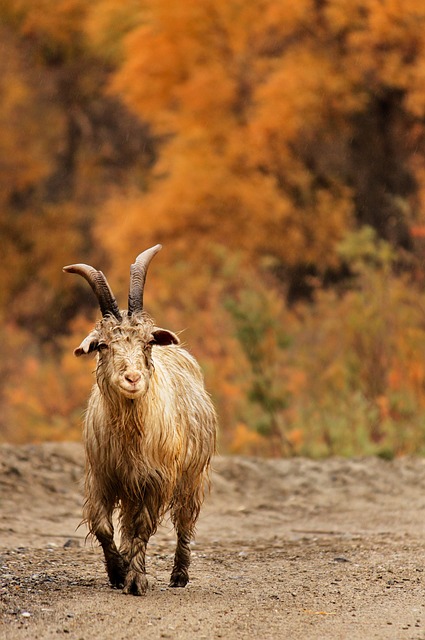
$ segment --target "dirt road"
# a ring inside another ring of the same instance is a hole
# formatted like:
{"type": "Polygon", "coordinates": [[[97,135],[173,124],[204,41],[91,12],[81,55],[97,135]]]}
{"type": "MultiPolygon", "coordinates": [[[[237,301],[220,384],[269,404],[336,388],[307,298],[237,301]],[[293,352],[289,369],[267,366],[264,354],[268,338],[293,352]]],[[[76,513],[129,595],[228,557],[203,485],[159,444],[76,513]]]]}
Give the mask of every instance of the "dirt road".
{"type": "Polygon", "coordinates": [[[301,640],[330,639],[364,639],[425,640],[425,460],[405,459],[388,462],[376,459],[311,461],[302,459],[272,461],[232,457],[215,459],[212,495],[207,500],[200,519],[191,568],[191,581],[185,589],[167,588],[174,547],[174,534],[168,525],[162,526],[149,545],[148,566],[150,589],[144,598],[127,596],[109,587],[98,548],[85,541],[85,527],[77,528],[81,515],[82,499],[79,483],[82,476],[82,446],[68,443],[18,447],[6,444],[0,448],[0,639],[14,640],[65,638],[74,640],[146,638],[241,640],[247,638],[301,640]]]}

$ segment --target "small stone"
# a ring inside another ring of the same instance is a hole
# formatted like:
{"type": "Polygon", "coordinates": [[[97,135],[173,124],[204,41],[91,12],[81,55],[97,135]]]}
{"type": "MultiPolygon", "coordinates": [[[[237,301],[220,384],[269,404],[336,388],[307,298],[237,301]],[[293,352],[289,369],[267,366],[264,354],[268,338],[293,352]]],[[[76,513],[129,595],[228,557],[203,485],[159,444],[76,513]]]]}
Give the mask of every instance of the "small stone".
{"type": "Polygon", "coordinates": [[[72,539],[70,538],[64,543],[63,547],[66,548],[78,548],[80,547],[80,543],[78,539],[72,539]]]}
{"type": "Polygon", "coordinates": [[[346,558],[341,556],[342,557],[335,557],[334,560],[335,562],[346,563],[350,562],[351,561],[346,558]]]}

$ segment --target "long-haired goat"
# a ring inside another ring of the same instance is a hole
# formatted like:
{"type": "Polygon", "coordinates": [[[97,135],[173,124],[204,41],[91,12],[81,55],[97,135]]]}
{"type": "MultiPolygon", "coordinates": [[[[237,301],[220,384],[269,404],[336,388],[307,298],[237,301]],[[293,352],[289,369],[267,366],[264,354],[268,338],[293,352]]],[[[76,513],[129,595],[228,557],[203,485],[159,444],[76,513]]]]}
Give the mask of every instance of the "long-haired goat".
{"type": "Polygon", "coordinates": [[[144,595],[148,586],[145,567],[146,545],[168,509],[177,534],[177,544],[170,583],[171,587],[184,587],[189,580],[190,543],[203,499],[204,486],[208,478],[210,460],[215,451],[216,415],[210,398],[205,390],[201,371],[195,359],[179,345],[179,338],[170,331],[158,328],[143,310],[143,293],[147,269],[152,258],[162,247],[157,245],[140,254],[131,268],[128,310],[120,311],[104,274],[83,263],[64,267],[64,271],[81,275],[87,280],[97,297],[103,317],[74,352],[76,356],[97,352],[96,381],[89,400],[85,421],[84,437],[86,460],[84,520],[103,548],[108,576],[112,585],[134,595],[144,595]],[[121,539],[120,549],[115,545],[112,518],[115,508],[119,508],[121,539]]]}

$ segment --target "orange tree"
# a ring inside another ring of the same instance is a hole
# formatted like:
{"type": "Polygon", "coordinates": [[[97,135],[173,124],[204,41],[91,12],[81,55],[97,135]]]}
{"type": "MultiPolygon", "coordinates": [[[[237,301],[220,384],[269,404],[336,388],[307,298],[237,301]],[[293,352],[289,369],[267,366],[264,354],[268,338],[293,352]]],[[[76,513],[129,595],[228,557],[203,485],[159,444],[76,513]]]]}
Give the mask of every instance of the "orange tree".
{"type": "MultiPolygon", "coordinates": [[[[424,111],[425,7],[417,0],[329,0],[324,4],[309,0],[192,0],[182,3],[159,0],[44,0],[36,5],[28,0],[4,0],[1,5],[3,56],[0,81],[3,91],[0,142],[6,160],[0,169],[1,227],[7,263],[1,264],[1,319],[6,319],[4,340],[19,347],[24,360],[2,364],[9,386],[4,397],[17,415],[23,377],[35,397],[37,379],[44,379],[65,400],[71,390],[52,381],[59,362],[73,376],[78,375],[62,352],[65,344],[59,333],[80,327],[76,312],[93,304],[90,293],[76,283],[62,284],[60,266],[74,260],[92,262],[111,273],[112,285],[122,297],[126,295],[129,264],[140,250],[161,240],[166,246],[149,275],[147,303],[159,322],[176,329],[187,327],[186,336],[203,365],[224,422],[226,446],[237,440],[262,448],[261,433],[253,437],[248,428],[264,431],[265,414],[270,425],[282,425],[292,443],[300,442],[300,428],[293,415],[312,364],[294,366],[289,359],[315,326],[315,310],[301,327],[296,308],[288,310],[283,302],[309,290],[322,321],[332,320],[320,287],[354,266],[337,249],[354,225],[368,223],[394,245],[411,249],[410,224],[420,225],[424,199],[424,111]],[[260,370],[245,337],[250,334],[261,357],[260,370]],[[291,346],[281,341],[280,323],[284,335],[292,335],[291,346]],[[131,117],[119,100],[124,100],[134,113],[131,117]]],[[[79,403],[71,397],[64,414],[44,396],[27,403],[37,429],[55,413],[59,432],[79,403]]],[[[362,342],[354,329],[356,349],[366,349],[375,329],[360,322],[367,296],[357,296],[353,280],[354,291],[342,299],[341,311],[371,335],[362,342]]],[[[413,343],[398,340],[399,330],[391,343],[392,382],[413,343]]],[[[385,392],[366,398],[376,412],[385,392]]],[[[420,366],[405,378],[420,387],[420,366]]],[[[401,281],[390,279],[392,292],[401,291],[401,281]]],[[[372,368],[357,377],[363,385],[371,376],[372,368]]],[[[332,330],[322,348],[332,350],[332,330]]],[[[386,379],[380,370],[382,390],[386,379]]]]}
{"type": "Polygon", "coordinates": [[[125,34],[124,42],[116,56],[117,71],[111,89],[122,96],[135,113],[149,121],[163,141],[158,161],[146,189],[111,205],[107,226],[124,251],[136,240],[173,238],[173,246],[206,248],[211,241],[242,250],[251,257],[265,256],[280,275],[293,278],[294,288],[301,273],[322,273],[340,265],[334,248],[355,219],[374,226],[381,235],[403,246],[410,246],[408,226],[418,215],[421,194],[416,183],[423,170],[423,154],[413,153],[423,148],[424,98],[419,81],[425,67],[425,7],[418,0],[382,2],[377,0],[331,1],[325,3],[266,0],[208,0],[177,3],[160,0],[128,4],[130,17],[124,30],[120,19],[114,32],[114,16],[123,14],[118,2],[98,0],[92,12],[91,28],[104,48],[125,34]],[[114,214],[118,206],[126,207],[125,223],[114,214]],[[97,32],[92,16],[99,17],[97,32]]]}
{"type": "Polygon", "coordinates": [[[27,0],[4,1],[0,3],[0,32],[3,54],[0,64],[0,86],[2,97],[0,108],[0,226],[2,253],[0,268],[0,318],[2,341],[5,346],[1,365],[0,400],[4,409],[0,418],[0,433],[22,439],[41,432],[41,415],[52,428],[44,431],[54,437],[66,433],[66,429],[53,427],[55,410],[48,401],[53,395],[64,398],[71,393],[70,402],[81,406],[84,399],[75,380],[63,394],[57,393],[63,346],[61,334],[71,331],[71,323],[78,310],[84,307],[86,312],[94,304],[81,286],[64,281],[61,265],[76,261],[96,262],[105,257],[102,248],[93,241],[92,228],[97,204],[105,198],[112,186],[129,180],[137,158],[136,176],[140,181],[153,157],[152,141],[146,126],[135,117],[115,98],[105,96],[103,92],[109,70],[105,59],[92,53],[85,29],[87,3],[77,0],[44,0],[35,4],[27,0]]]}
{"type": "MultiPolygon", "coordinates": [[[[232,362],[233,337],[241,337],[240,316],[233,308],[233,328],[222,310],[227,296],[244,299],[255,282],[261,282],[274,295],[294,300],[339,276],[345,263],[336,247],[355,225],[369,224],[396,246],[411,249],[410,225],[421,222],[424,194],[418,186],[424,170],[424,102],[419,80],[425,66],[425,8],[419,0],[399,1],[365,0],[291,3],[287,0],[189,0],[183,3],[154,0],[129,4],[125,22],[121,4],[112,0],[98,0],[90,12],[88,24],[95,48],[103,47],[116,68],[109,92],[122,97],[135,114],[149,122],[158,140],[158,157],[152,171],[142,185],[133,182],[131,189],[116,189],[101,209],[96,235],[119,274],[127,273],[129,258],[141,248],[159,241],[167,245],[153,277],[153,307],[170,302],[167,312],[180,326],[189,326],[198,354],[213,370],[223,361],[232,362]],[[213,326],[208,334],[196,319],[211,313],[213,326]],[[238,254],[239,269],[232,271],[225,266],[238,254]],[[272,286],[266,273],[278,276],[272,286]]],[[[227,382],[238,380],[247,400],[251,396],[256,375],[241,339],[235,366],[226,368],[227,382]],[[241,382],[241,366],[246,374],[241,382]]],[[[214,386],[221,410],[229,396],[215,377],[214,386]]],[[[281,418],[285,410],[285,391],[281,388],[282,397],[274,412],[281,418]]],[[[126,280],[120,274],[123,293],[126,280]]]]}

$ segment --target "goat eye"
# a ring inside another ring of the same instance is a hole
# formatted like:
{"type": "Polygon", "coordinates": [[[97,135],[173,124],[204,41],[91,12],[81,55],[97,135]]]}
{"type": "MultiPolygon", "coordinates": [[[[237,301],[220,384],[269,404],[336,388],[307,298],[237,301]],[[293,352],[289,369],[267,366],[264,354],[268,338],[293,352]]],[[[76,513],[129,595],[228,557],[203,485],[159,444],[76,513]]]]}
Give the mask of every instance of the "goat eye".
{"type": "Polygon", "coordinates": [[[98,346],[98,350],[100,351],[108,349],[108,345],[105,343],[99,343],[98,346]]]}

